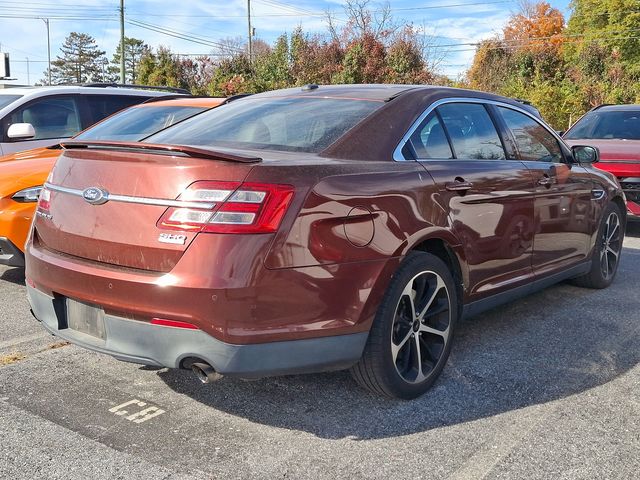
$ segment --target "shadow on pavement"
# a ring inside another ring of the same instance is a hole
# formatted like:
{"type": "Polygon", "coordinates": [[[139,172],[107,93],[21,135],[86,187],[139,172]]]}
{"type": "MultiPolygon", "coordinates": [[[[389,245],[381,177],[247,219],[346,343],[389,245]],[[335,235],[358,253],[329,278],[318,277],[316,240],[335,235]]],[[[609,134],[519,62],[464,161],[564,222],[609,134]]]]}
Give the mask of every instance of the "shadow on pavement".
{"type": "Polygon", "coordinates": [[[640,221],[633,221],[628,223],[627,227],[626,236],[633,237],[640,237],[640,221]]]}
{"type": "Polygon", "coordinates": [[[615,302],[609,290],[588,290],[562,284],[459,324],[452,355],[441,377],[425,396],[410,402],[394,401],[378,397],[361,390],[346,372],[272,378],[250,382],[227,378],[213,384],[201,385],[190,372],[167,370],[157,373],[169,387],[208,406],[260,424],[307,432],[323,438],[345,438],[364,439],[393,437],[466,422],[569,396],[612,381],[640,362],[640,331],[637,320],[637,304],[635,287],[640,266],[640,250],[626,248],[617,279],[612,287],[616,289],[615,302]]]}
{"type": "Polygon", "coordinates": [[[24,268],[20,267],[16,267],[14,268],[9,268],[3,271],[0,275],[0,280],[6,281],[20,285],[25,285],[25,272],[24,268]]]}

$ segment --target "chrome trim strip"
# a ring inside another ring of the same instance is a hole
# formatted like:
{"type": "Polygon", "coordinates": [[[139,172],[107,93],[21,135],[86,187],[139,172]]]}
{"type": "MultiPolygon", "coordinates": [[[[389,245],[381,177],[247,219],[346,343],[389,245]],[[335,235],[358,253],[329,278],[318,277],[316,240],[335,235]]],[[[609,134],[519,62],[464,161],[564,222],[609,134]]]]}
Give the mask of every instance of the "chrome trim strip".
{"type": "MultiPolygon", "coordinates": [[[[564,143],[560,136],[555,131],[551,129],[541,120],[527,111],[512,104],[487,99],[464,97],[447,97],[434,102],[421,114],[411,126],[407,132],[403,137],[393,153],[393,161],[409,161],[402,155],[402,150],[410,138],[426,117],[434,111],[438,107],[444,104],[453,103],[469,103],[488,104],[508,108],[524,114],[540,124],[560,142],[564,143]]],[[[418,161],[428,161],[431,159],[421,159],[418,161]]]]}
{"type": "MultiPolygon", "coordinates": [[[[146,197],[138,197],[114,194],[109,193],[107,197],[107,201],[157,206],[181,208],[213,209],[217,204],[208,202],[199,202],[152,198],[146,197]]],[[[53,184],[46,182],[44,185],[47,189],[58,193],[62,193],[80,197],[82,198],[84,190],[74,189],[53,184]]]]}

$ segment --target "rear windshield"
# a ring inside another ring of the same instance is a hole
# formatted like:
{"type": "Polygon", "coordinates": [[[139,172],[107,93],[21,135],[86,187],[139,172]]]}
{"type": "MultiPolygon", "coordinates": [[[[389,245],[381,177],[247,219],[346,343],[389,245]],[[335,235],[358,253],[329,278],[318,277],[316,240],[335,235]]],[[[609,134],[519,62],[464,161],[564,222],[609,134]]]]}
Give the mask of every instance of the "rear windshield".
{"type": "Polygon", "coordinates": [[[129,141],[138,141],[167,127],[207,109],[207,107],[185,106],[148,106],[130,108],[112,116],[76,136],[75,139],[82,140],[106,140],[129,141]]]}
{"type": "Polygon", "coordinates": [[[636,111],[604,111],[600,112],[596,111],[587,114],[583,117],[569,130],[565,136],[566,139],[621,139],[640,140],[640,110],[636,111]]]}
{"type": "Polygon", "coordinates": [[[0,109],[1,109],[22,97],[21,95],[0,95],[0,109]]]}
{"type": "Polygon", "coordinates": [[[151,143],[249,148],[316,153],[322,151],[364,118],[384,103],[379,101],[310,97],[285,97],[253,98],[249,97],[212,110],[143,140],[151,143]]]}

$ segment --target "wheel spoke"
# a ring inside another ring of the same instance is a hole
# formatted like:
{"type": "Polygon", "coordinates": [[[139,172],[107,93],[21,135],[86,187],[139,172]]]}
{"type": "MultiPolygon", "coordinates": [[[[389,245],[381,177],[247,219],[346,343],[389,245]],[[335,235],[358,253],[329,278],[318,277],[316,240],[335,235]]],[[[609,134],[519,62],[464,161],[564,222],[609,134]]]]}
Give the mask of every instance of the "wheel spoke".
{"type": "Polygon", "coordinates": [[[608,227],[608,232],[607,239],[610,243],[612,239],[613,239],[615,234],[618,232],[619,228],[619,224],[617,220],[617,217],[613,217],[616,219],[615,225],[611,228],[610,232],[608,227]]]}
{"type": "Polygon", "coordinates": [[[394,344],[392,341],[392,356],[394,363],[396,362],[398,354],[400,351],[411,337],[412,333],[413,333],[411,329],[410,328],[405,337],[401,340],[399,344],[394,344]]]}
{"type": "Polygon", "coordinates": [[[422,332],[438,335],[444,339],[446,339],[448,335],[448,326],[446,330],[442,331],[431,327],[427,325],[422,324],[420,327],[419,331],[422,332]]]}
{"type": "Polygon", "coordinates": [[[422,321],[425,315],[435,299],[440,290],[445,287],[445,286],[441,278],[438,276],[436,279],[436,285],[432,294],[429,299],[427,303],[422,309],[418,315],[418,320],[422,321]]]}
{"type": "Polygon", "coordinates": [[[416,318],[415,296],[415,292],[413,289],[412,281],[405,287],[402,296],[408,298],[411,311],[411,321],[416,318]]]}
{"type": "Polygon", "coordinates": [[[415,381],[418,382],[422,381],[425,377],[422,367],[422,359],[420,343],[419,339],[419,335],[414,335],[414,346],[416,353],[416,357],[415,357],[417,365],[416,366],[416,370],[417,372],[415,381]]]}
{"type": "Polygon", "coordinates": [[[610,247],[608,247],[607,250],[608,253],[612,254],[615,258],[615,260],[617,260],[619,255],[619,252],[617,252],[610,247]]]}

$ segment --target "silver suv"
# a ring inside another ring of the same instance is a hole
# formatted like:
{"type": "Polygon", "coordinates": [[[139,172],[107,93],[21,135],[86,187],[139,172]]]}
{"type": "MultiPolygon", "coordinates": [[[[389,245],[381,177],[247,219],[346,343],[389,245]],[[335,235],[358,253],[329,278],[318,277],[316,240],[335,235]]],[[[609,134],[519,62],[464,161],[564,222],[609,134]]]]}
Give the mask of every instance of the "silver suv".
{"type": "Polygon", "coordinates": [[[149,91],[150,87],[120,86],[113,84],[94,84],[83,86],[68,86],[34,87],[0,89],[0,156],[24,150],[56,144],[61,140],[72,136],[117,111],[157,96],[180,93],[189,93],[185,90],[168,88],[155,88],[149,91]]]}

